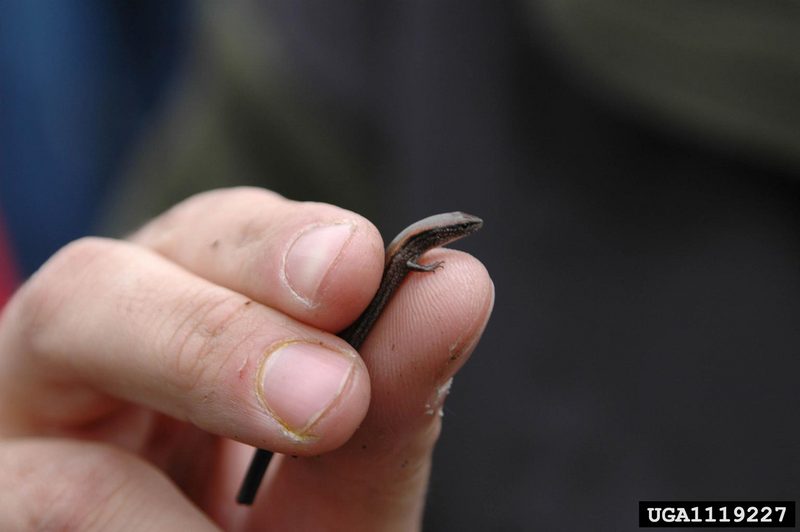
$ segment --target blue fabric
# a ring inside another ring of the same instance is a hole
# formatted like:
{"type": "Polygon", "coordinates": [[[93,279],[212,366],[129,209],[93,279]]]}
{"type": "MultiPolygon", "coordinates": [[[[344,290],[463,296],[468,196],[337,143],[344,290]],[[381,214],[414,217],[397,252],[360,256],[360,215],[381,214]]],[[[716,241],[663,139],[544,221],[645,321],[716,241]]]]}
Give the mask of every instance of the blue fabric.
{"type": "Polygon", "coordinates": [[[182,3],[137,2],[129,6],[114,2],[0,0],[0,197],[0,204],[21,273],[27,276],[62,245],[91,231],[101,198],[119,171],[126,149],[145,124],[177,56],[181,39],[182,3]]]}

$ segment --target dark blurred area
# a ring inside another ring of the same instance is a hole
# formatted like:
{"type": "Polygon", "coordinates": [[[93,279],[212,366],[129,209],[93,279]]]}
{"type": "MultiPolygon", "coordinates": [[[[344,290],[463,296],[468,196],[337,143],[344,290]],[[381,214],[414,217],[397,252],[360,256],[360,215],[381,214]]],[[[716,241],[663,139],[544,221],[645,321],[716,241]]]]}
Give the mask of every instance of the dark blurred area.
{"type": "Polygon", "coordinates": [[[121,235],[192,193],[214,187],[244,184],[268,187],[292,198],[331,202],[364,213],[390,238],[409,222],[436,212],[463,210],[485,218],[485,228],[462,245],[486,264],[497,287],[496,309],[482,343],[456,379],[445,409],[444,430],[436,456],[426,518],[428,530],[634,530],[639,499],[796,499],[800,482],[799,376],[800,364],[800,185],[800,7],[792,2],[487,1],[330,2],[277,0],[262,3],[63,2],[51,4],[0,1],[0,205],[21,272],[27,275],[61,245],[86,232],[121,235]]]}
{"type": "Polygon", "coordinates": [[[96,230],[99,205],[121,171],[131,144],[151,125],[155,106],[178,63],[181,27],[186,10],[179,3],[145,2],[89,2],[73,0],[54,2],[33,2],[5,0],[0,1],[0,207],[12,238],[21,271],[28,275],[64,243],[96,230]]]}

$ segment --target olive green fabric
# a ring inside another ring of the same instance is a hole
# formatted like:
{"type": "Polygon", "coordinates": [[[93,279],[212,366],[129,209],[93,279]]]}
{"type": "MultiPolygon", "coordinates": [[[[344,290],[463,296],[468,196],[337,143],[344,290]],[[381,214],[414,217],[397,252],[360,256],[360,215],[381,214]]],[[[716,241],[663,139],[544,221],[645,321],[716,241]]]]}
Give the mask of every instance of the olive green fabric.
{"type": "Polygon", "coordinates": [[[624,108],[660,125],[677,127],[692,140],[711,141],[724,148],[748,151],[761,158],[796,165],[800,164],[800,3],[795,1],[689,0],[650,1],[632,0],[527,0],[531,20],[544,21],[537,27],[573,68],[579,79],[586,83],[587,93],[600,91],[624,108]]]}

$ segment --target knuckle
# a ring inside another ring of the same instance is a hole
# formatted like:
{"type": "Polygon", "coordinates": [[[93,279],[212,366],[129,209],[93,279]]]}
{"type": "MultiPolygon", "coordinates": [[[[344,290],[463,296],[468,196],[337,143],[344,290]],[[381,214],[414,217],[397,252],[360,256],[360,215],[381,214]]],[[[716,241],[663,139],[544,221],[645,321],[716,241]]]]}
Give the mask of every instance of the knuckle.
{"type": "Polygon", "coordinates": [[[11,303],[25,335],[34,347],[46,327],[55,320],[85,279],[92,275],[95,263],[113,247],[110,240],[94,237],[84,237],[67,245],[54,254],[18,291],[11,303]]]}
{"type": "Polygon", "coordinates": [[[260,202],[266,199],[272,199],[285,200],[285,198],[279,194],[273,191],[261,188],[249,186],[238,186],[225,189],[219,189],[211,192],[208,194],[216,193],[220,194],[223,198],[229,198],[235,200],[239,200],[256,202],[260,202]]]}
{"type": "Polygon", "coordinates": [[[130,468],[132,460],[116,450],[92,444],[90,453],[81,448],[74,453],[65,453],[48,443],[18,443],[4,446],[3,456],[6,484],[1,491],[12,487],[22,506],[18,511],[26,516],[26,529],[41,530],[85,530],[98,529],[101,515],[114,506],[111,500],[121,496],[131,481],[130,468]],[[55,449],[59,456],[58,460],[41,461],[41,454],[55,449]]]}
{"type": "Polygon", "coordinates": [[[104,253],[108,252],[109,248],[113,245],[111,240],[99,237],[83,237],[68,244],[55,253],[45,264],[39,272],[45,271],[49,272],[53,270],[59,271],[63,270],[74,273],[82,271],[104,253]]]}
{"type": "Polygon", "coordinates": [[[159,352],[163,353],[166,372],[173,375],[178,386],[184,392],[203,390],[213,386],[219,380],[219,376],[236,350],[237,344],[234,338],[241,338],[239,334],[228,334],[231,329],[236,327],[251,304],[249,301],[235,294],[209,294],[205,291],[186,298],[184,303],[175,311],[183,315],[178,321],[180,325],[172,331],[159,352]]]}
{"type": "Polygon", "coordinates": [[[48,525],[53,525],[57,528],[84,530],[95,528],[100,513],[99,509],[113,506],[111,500],[121,492],[129,481],[128,476],[123,473],[119,458],[115,453],[105,452],[97,455],[87,463],[80,459],[80,467],[72,467],[68,465],[60,471],[60,483],[53,489],[44,488],[47,493],[48,525]]]}
{"type": "MultiPolygon", "coordinates": [[[[253,187],[235,187],[206,191],[196,194],[176,204],[144,225],[130,236],[130,240],[144,245],[170,257],[175,249],[180,249],[188,230],[192,230],[209,218],[209,213],[214,213],[216,220],[235,219],[243,213],[262,211],[265,205],[288,201],[278,194],[267,190],[253,187]]],[[[234,236],[233,241],[239,244],[255,241],[263,234],[265,228],[260,224],[254,224],[250,219],[239,235],[234,236]]]]}

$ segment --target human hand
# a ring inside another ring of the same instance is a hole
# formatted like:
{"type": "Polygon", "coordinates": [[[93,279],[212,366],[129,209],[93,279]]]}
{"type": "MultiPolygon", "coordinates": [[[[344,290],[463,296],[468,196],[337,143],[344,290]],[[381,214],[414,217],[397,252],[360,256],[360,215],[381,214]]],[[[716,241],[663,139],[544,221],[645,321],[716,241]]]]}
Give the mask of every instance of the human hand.
{"type": "Polygon", "coordinates": [[[78,240],[60,251],[15,294],[0,319],[0,472],[0,529],[141,529],[242,530],[407,530],[419,527],[433,448],[440,428],[439,411],[450,379],[475,346],[491,311],[494,290],[484,267],[471,256],[453,250],[433,249],[423,261],[445,260],[445,267],[435,274],[411,274],[358,353],[333,334],[357,318],[378,286],[383,266],[383,247],[377,230],[361,216],[329,205],[293,202],[259,189],[216,190],[190,198],[142,228],[127,242],[93,238],[78,240]],[[278,452],[252,509],[235,505],[234,496],[252,454],[252,445],[278,452]]]}

